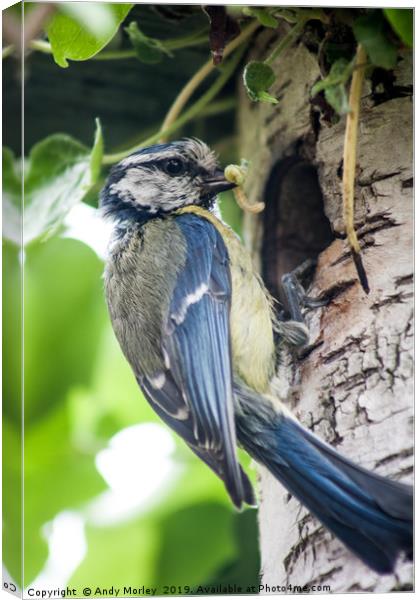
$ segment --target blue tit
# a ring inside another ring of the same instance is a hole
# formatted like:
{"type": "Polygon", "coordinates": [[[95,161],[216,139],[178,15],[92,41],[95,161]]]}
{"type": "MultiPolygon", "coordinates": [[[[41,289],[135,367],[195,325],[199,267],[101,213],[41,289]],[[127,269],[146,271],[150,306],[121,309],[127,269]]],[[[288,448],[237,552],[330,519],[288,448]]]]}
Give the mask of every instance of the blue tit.
{"type": "Polygon", "coordinates": [[[238,238],[219,216],[216,203],[218,193],[234,186],[225,179],[214,154],[203,142],[194,138],[142,149],[113,166],[101,195],[102,212],[116,223],[105,272],[106,298],[115,335],[145,397],[155,411],[222,480],[235,506],[255,503],[252,487],[238,460],[237,445],[241,446],[257,461],[266,466],[278,481],[305,506],[359,558],[378,573],[391,573],[399,553],[412,554],[412,490],[410,486],[381,477],[362,468],[342,456],[303,427],[269,390],[276,364],[275,330],[291,343],[301,344],[307,336],[305,325],[300,321],[278,322],[273,307],[273,302],[258,275],[254,272],[250,257],[238,238]]]}

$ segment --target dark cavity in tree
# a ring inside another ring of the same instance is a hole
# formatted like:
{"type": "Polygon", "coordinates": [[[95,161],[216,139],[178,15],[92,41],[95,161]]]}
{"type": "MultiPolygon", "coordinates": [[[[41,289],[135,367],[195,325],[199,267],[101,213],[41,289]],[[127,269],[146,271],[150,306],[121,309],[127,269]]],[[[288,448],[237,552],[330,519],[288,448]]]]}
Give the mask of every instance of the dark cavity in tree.
{"type": "Polygon", "coordinates": [[[281,300],[280,283],[282,275],[293,270],[308,258],[315,259],[335,239],[330,224],[324,212],[324,204],[316,167],[298,156],[292,156],[279,161],[273,167],[266,186],[264,198],[266,203],[263,225],[262,264],[262,276],[269,291],[277,299],[281,300]]]}

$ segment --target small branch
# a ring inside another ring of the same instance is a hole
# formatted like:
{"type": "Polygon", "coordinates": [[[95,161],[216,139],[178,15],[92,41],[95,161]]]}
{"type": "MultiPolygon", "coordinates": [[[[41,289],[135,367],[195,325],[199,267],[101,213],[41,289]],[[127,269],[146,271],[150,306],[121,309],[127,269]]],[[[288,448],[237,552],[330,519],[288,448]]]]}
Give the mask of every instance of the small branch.
{"type": "Polygon", "coordinates": [[[44,3],[37,6],[25,15],[23,33],[24,38],[23,43],[23,48],[25,53],[32,39],[36,37],[45,29],[45,25],[49,20],[56,9],[55,3],[44,3]]]}
{"type": "Polygon", "coordinates": [[[200,118],[205,118],[220,114],[226,112],[228,112],[235,109],[237,105],[237,100],[233,95],[232,97],[224,98],[220,100],[214,102],[203,109],[200,114],[200,118]]]}
{"type": "Polygon", "coordinates": [[[354,227],[354,187],[356,164],[357,143],[360,102],[367,58],[364,48],[359,44],[357,49],[355,65],[351,83],[349,99],[350,112],[347,116],[344,143],[343,170],[342,190],[343,198],[343,217],[345,224],[348,241],[350,245],[353,258],[361,285],[366,293],[369,293],[369,286],[365,269],[363,265],[360,245],[354,227]]]}
{"type": "Polygon", "coordinates": [[[19,53],[21,48],[22,42],[21,40],[22,36],[22,28],[20,20],[13,14],[12,15],[10,12],[3,15],[2,24],[2,31],[3,43],[7,44],[7,46],[14,46],[19,53]]]}
{"type": "Polygon", "coordinates": [[[4,15],[3,20],[3,36],[7,43],[14,46],[16,53],[20,56],[22,52],[25,53],[30,44],[30,42],[34,37],[38,36],[45,27],[45,23],[49,20],[56,8],[54,3],[42,3],[37,5],[29,12],[22,12],[23,24],[23,28],[20,20],[15,15],[11,14],[4,15]]]}
{"type": "Polygon", "coordinates": [[[270,66],[278,56],[287,48],[292,45],[303,29],[307,21],[307,17],[300,19],[290,30],[282,39],[278,45],[268,57],[263,61],[270,66]]]}
{"type": "MultiPolygon", "coordinates": [[[[165,141],[164,133],[177,119],[182,110],[198,87],[214,68],[213,60],[211,59],[203,65],[184,87],[171,106],[165,118],[161,128],[161,141],[165,141]]],[[[240,35],[227,45],[224,52],[224,56],[226,57],[243,43],[259,26],[258,21],[254,21],[242,31],[240,35]]]]}
{"type": "Polygon", "coordinates": [[[202,44],[208,42],[207,26],[204,31],[206,32],[204,34],[202,30],[191,35],[173,39],[162,41],[162,44],[166,50],[170,51],[184,48],[202,44]]]}
{"type": "Polygon", "coordinates": [[[140,142],[135,146],[119,153],[104,155],[103,160],[103,165],[108,165],[116,163],[135,151],[158,142],[162,135],[167,137],[187,122],[191,120],[203,112],[204,107],[207,106],[223,87],[234,71],[239,63],[245,50],[245,45],[239,48],[230,61],[226,63],[220,75],[212,85],[185,113],[172,123],[163,131],[161,130],[148,138],[140,142]]]}
{"type": "MultiPolygon", "coordinates": [[[[169,51],[200,45],[207,41],[207,36],[196,34],[196,35],[172,40],[162,41],[162,47],[169,51]]],[[[104,50],[91,57],[92,60],[106,61],[107,60],[117,60],[137,58],[137,54],[135,48],[127,48],[129,49],[109,50],[104,50]]],[[[44,40],[39,39],[35,39],[28,42],[31,49],[47,54],[52,54],[52,48],[50,43],[44,40]]]]}
{"type": "Polygon", "coordinates": [[[290,17],[290,10],[280,11],[275,16],[281,17],[289,23],[294,23],[294,26],[290,30],[283,38],[278,45],[273,51],[264,61],[265,64],[271,65],[278,56],[286,49],[293,44],[304,28],[304,27],[308,20],[318,20],[324,23],[328,23],[329,19],[322,9],[309,8],[311,9],[300,9],[296,16],[290,17]]]}
{"type": "MultiPolygon", "coordinates": [[[[236,97],[232,96],[231,97],[223,98],[219,100],[213,100],[201,108],[199,115],[197,115],[197,120],[206,119],[210,117],[234,110],[237,106],[237,101],[236,97]]],[[[130,136],[130,138],[125,140],[125,143],[116,147],[114,155],[130,152],[128,150],[124,150],[124,148],[138,148],[142,145],[145,138],[149,139],[153,136],[157,135],[160,130],[160,121],[142,130],[142,137],[139,139],[139,134],[130,136]]],[[[107,155],[106,161],[112,155],[107,155]]]]}
{"type": "Polygon", "coordinates": [[[29,48],[46,54],[52,54],[52,49],[50,43],[44,40],[38,39],[34,39],[29,42],[29,48]]]}

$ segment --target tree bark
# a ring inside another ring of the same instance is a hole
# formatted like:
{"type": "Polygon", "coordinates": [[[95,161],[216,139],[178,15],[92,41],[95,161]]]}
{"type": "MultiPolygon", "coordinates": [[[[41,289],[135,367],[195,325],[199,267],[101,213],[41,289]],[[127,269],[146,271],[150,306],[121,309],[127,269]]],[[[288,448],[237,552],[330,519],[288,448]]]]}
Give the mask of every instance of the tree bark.
{"type": "MultiPolygon", "coordinates": [[[[310,102],[310,89],[321,75],[316,57],[302,44],[283,53],[273,66],[278,78],[271,91],[280,99],[279,105],[252,104],[242,91],[240,117],[241,155],[252,160],[247,192],[251,201],[266,200],[264,216],[245,215],[245,239],[271,293],[278,296],[280,276],[310,256],[319,258],[309,293],[314,296],[326,293],[334,296],[327,307],[307,312],[306,320],[310,330],[310,345],[297,357],[282,351],[282,360],[273,387],[301,422],[352,460],[378,473],[407,483],[412,481],[413,337],[413,275],[412,70],[411,53],[401,57],[392,85],[372,91],[371,80],[365,83],[360,118],[357,169],[355,188],[356,223],[371,291],[367,296],[359,284],[346,240],[341,215],[341,177],[345,118],[331,126],[310,102]]],[[[259,467],[260,489],[259,519],[263,585],[329,585],[332,592],[412,590],[412,564],[400,560],[395,575],[379,576],[367,568],[305,510],[264,468],[259,467]]],[[[264,32],[250,58],[258,60],[267,55],[273,36],[264,32]]]]}

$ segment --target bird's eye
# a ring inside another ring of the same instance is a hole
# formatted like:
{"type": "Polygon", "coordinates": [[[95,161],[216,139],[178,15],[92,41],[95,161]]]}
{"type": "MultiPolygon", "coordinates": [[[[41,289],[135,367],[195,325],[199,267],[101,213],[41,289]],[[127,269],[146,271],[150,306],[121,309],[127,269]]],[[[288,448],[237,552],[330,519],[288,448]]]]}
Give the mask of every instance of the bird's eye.
{"type": "Polygon", "coordinates": [[[184,173],[186,166],[184,162],[180,159],[172,158],[165,161],[163,166],[166,173],[171,176],[178,176],[184,173]]]}

